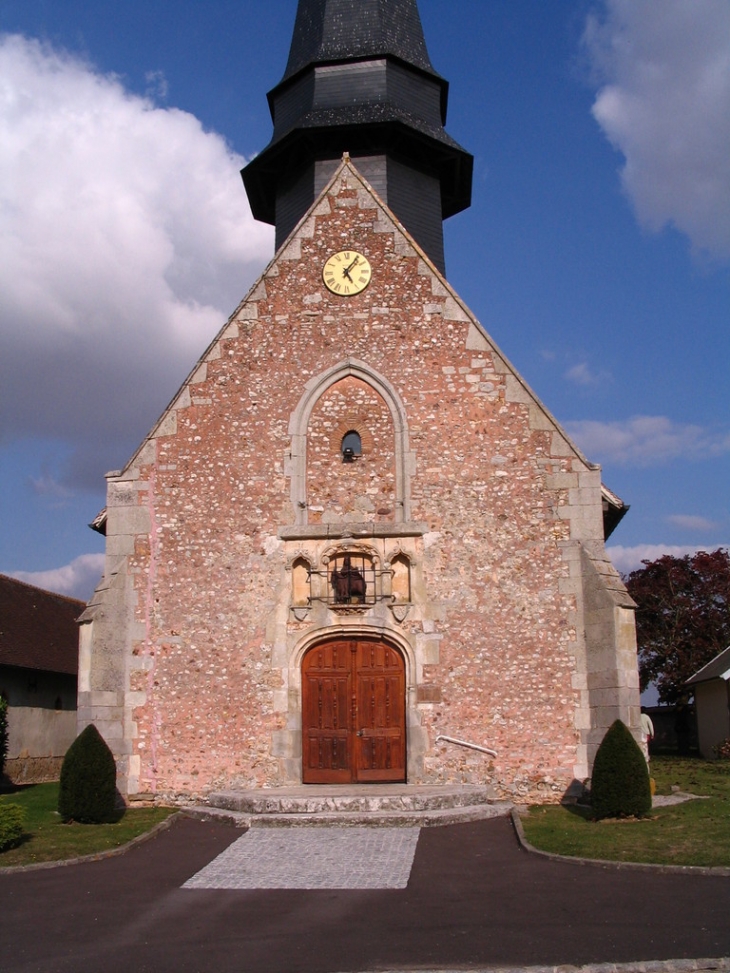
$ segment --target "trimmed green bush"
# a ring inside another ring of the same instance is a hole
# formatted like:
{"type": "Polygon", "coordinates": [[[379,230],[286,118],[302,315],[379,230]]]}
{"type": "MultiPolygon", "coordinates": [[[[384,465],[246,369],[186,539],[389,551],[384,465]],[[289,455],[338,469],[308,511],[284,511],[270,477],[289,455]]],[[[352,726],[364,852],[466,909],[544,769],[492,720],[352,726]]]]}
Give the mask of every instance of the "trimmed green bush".
{"type": "Polygon", "coordinates": [[[16,804],[0,804],[0,853],[19,844],[24,832],[24,821],[25,817],[23,808],[16,804]]]}
{"type": "Polygon", "coordinates": [[[4,767],[8,749],[8,732],[7,711],[8,707],[7,702],[4,697],[0,696],[0,776],[4,771],[4,767]]]}
{"type": "Polygon", "coordinates": [[[630,817],[640,817],[650,813],[652,806],[649,772],[646,761],[639,746],[625,724],[617,719],[608,730],[596,754],[591,781],[591,803],[595,819],[630,817]]]}
{"type": "Polygon", "coordinates": [[[116,818],[116,768],[113,755],[94,724],[89,724],[72,744],[66,754],[61,768],[58,811],[64,821],[75,821],[81,823],[106,823],[116,818]]]}

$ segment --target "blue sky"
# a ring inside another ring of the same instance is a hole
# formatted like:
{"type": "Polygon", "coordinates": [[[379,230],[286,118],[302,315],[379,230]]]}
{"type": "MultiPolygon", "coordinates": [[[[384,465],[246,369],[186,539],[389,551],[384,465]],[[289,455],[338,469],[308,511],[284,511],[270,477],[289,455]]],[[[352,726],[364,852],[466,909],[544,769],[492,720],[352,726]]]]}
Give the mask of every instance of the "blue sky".
{"type": "MultiPolygon", "coordinates": [[[[472,208],[446,222],[447,277],[532,388],[603,471],[604,481],[632,507],[608,545],[620,571],[638,566],[641,558],[730,545],[730,3],[711,0],[419,0],[432,64],[451,82],[448,132],[476,157],[472,208]]],[[[273,254],[273,231],[253,222],[237,170],[269,141],[271,129],[265,94],[283,75],[295,16],[296,0],[144,0],[0,0],[0,571],[64,593],[88,597],[100,575],[103,540],[86,526],[104,504],[104,471],[123,466],[206,346],[273,254]]]]}

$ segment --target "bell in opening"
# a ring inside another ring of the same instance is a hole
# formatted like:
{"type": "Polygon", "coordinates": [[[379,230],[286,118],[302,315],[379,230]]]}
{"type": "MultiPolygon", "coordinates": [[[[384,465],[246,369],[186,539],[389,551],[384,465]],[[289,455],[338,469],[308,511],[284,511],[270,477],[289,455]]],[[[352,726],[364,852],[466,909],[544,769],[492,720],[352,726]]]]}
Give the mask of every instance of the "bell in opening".
{"type": "Polygon", "coordinates": [[[351,430],[343,438],[341,445],[341,450],[343,462],[350,463],[362,455],[362,445],[361,438],[358,432],[351,430]]]}

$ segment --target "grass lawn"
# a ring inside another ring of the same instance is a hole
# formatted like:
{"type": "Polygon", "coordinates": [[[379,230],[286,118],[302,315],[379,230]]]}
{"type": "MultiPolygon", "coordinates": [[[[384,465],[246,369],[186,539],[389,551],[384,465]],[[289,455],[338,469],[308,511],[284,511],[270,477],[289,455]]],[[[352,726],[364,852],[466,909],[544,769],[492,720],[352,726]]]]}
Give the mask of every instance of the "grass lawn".
{"type": "Polygon", "coordinates": [[[656,810],[647,819],[622,821],[612,820],[597,822],[590,821],[590,808],[553,806],[534,806],[521,818],[526,837],[535,848],[563,855],[619,861],[702,866],[730,866],[730,761],[705,761],[698,758],[663,757],[652,757],[651,774],[656,782],[656,794],[670,794],[673,787],[682,791],[710,797],[656,810]]]}
{"type": "Polygon", "coordinates": [[[117,848],[148,830],[174,813],[174,808],[151,808],[128,809],[120,814],[119,820],[113,823],[96,825],[62,823],[57,811],[59,784],[55,782],[24,787],[12,793],[0,795],[0,802],[21,805],[25,812],[25,836],[19,846],[0,853],[0,868],[4,867],[67,859],[117,848]]]}

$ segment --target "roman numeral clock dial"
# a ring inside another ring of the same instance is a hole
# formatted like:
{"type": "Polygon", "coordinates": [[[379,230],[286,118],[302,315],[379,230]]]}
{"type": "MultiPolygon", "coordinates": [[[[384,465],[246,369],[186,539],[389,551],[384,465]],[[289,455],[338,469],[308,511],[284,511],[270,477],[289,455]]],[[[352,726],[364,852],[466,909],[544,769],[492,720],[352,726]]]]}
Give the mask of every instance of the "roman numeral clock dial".
{"type": "Polygon", "coordinates": [[[362,254],[353,250],[346,250],[334,254],[328,258],[323,269],[323,280],[325,285],[332,293],[342,296],[353,296],[363,291],[369,284],[372,272],[371,266],[367,258],[362,254]]]}

